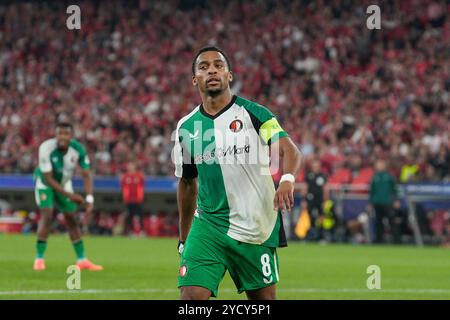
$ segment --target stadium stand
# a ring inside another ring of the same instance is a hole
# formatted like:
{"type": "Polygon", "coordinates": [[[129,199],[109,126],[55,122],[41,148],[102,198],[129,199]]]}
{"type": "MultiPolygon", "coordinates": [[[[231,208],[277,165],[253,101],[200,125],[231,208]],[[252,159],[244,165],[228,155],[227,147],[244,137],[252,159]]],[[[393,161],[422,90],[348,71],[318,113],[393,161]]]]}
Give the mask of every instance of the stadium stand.
{"type": "Polygon", "coordinates": [[[76,125],[78,139],[87,145],[98,175],[114,175],[120,172],[129,155],[136,157],[147,175],[172,175],[173,167],[170,160],[171,135],[177,120],[200,101],[190,82],[190,64],[194,50],[212,42],[224,48],[231,56],[237,80],[234,86],[235,92],[270,107],[279,117],[285,129],[308,157],[319,156],[330,175],[342,175],[341,169],[350,167],[351,155],[360,154],[364,167],[371,167],[375,157],[386,157],[398,178],[405,163],[417,164],[419,169],[412,179],[449,180],[450,146],[450,72],[449,55],[450,31],[448,17],[450,6],[447,1],[386,1],[382,9],[383,26],[381,31],[370,31],[363,25],[367,1],[214,1],[214,6],[204,1],[189,2],[169,1],[151,4],[144,1],[126,2],[117,1],[99,2],[82,2],[82,30],[69,32],[65,27],[65,3],[20,3],[1,6],[0,32],[2,40],[0,44],[0,173],[31,173],[35,164],[38,144],[50,135],[55,117],[65,114],[71,117],[76,125]]]}

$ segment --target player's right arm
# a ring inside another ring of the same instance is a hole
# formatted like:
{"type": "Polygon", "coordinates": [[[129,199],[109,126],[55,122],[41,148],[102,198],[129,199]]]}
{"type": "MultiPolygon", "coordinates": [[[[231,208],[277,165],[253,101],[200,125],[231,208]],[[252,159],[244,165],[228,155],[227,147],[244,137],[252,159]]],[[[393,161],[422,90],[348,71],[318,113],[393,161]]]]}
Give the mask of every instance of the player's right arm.
{"type": "Polygon", "coordinates": [[[182,177],[179,181],[178,185],[177,194],[177,199],[179,214],[179,240],[183,242],[186,240],[188,234],[192,224],[194,214],[196,207],[196,200],[198,189],[197,182],[197,178],[182,177]]]}
{"type": "Polygon", "coordinates": [[[191,156],[184,150],[182,142],[182,135],[180,138],[179,131],[180,129],[178,125],[176,135],[174,151],[175,175],[180,179],[178,183],[177,194],[177,202],[179,214],[179,243],[178,248],[180,255],[182,251],[182,246],[187,238],[189,232],[191,228],[196,207],[196,200],[198,191],[197,178],[198,174],[196,166],[191,156]]]}
{"type": "Polygon", "coordinates": [[[68,198],[72,201],[79,204],[83,204],[84,203],[84,199],[81,195],[74,193],[69,192],[65,190],[64,189],[61,185],[61,184],[56,181],[53,177],[51,172],[43,172],[43,174],[45,181],[53,190],[62,194],[68,198]]]}
{"type": "Polygon", "coordinates": [[[77,194],[66,191],[60,183],[53,178],[52,169],[52,165],[50,159],[50,153],[48,147],[44,144],[42,144],[39,149],[39,167],[45,181],[53,190],[62,194],[67,197],[72,201],[76,203],[84,203],[84,200],[82,196],[77,194]]]}

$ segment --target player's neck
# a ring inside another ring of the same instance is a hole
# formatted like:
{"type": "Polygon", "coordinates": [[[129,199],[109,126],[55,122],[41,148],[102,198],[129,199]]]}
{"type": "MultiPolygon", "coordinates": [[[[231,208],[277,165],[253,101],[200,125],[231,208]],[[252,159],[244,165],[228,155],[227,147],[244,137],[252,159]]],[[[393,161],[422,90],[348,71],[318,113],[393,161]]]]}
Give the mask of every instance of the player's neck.
{"type": "Polygon", "coordinates": [[[68,150],[68,148],[58,148],[58,149],[61,154],[66,154],[68,150]]]}
{"type": "Polygon", "coordinates": [[[202,96],[202,101],[204,110],[209,114],[213,116],[217,114],[218,113],[230,103],[233,97],[230,90],[228,89],[223,92],[223,93],[219,95],[214,97],[207,95],[202,96]]]}

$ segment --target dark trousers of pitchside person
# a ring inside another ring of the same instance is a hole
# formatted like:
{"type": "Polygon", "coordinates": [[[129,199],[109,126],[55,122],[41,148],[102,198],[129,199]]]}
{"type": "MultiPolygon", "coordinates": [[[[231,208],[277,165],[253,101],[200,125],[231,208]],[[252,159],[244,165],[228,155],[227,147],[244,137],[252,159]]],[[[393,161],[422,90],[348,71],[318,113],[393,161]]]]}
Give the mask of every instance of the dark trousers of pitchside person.
{"type": "Polygon", "coordinates": [[[375,233],[375,237],[374,242],[377,243],[383,243],[384,241],[385,225],[384,223],[386,217],[389,224],[389,229],[391,229],[393,225],[393,209],[392,205],[386,205],[374,204],[373,206],[375,213],[375,226],[376,228],[375,233]]]}
{"type": "Polygon", "coordinates": [[[133,220],[134,216],[138,216],[140,223],[141,232],[144,232],[144,219],[143,215],[142,206],[140,203],[128,203],[127,206],[128,211],[127,214],[125,222],[125,235],[129,235],[131,232],[133,228],[133,220]]]}

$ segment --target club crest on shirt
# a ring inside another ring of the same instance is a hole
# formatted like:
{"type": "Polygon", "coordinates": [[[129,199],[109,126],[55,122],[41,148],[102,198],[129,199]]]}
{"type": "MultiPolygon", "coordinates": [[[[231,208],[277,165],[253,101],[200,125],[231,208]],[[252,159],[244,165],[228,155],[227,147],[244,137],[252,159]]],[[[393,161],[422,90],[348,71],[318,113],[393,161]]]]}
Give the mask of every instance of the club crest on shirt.
{"type": "Polygon", "coordinates": [[[230,123],[229,127],[231,131],[236,133],[242,130],[243,126],[243,122],[241,120],[237,119],[238,120],[234,120],[230,123]]]}
{"type": "Polygon", "coordinates": [[[48,198],[47,197],[45,193],[42,193],[40,196],[41,200],[44,201],[48,198]]]}
{"type": "Polygon", "coordinates": [[[187,274],[187,267],[188,266],[184,265],[180,267],[179,270],[179,274],[182,278],[183,277],[187,274]]]}

